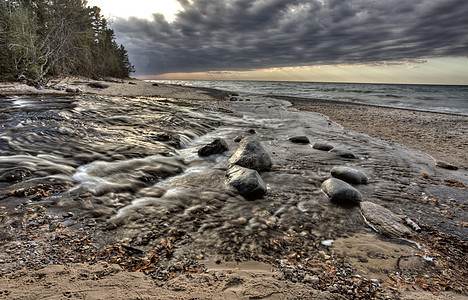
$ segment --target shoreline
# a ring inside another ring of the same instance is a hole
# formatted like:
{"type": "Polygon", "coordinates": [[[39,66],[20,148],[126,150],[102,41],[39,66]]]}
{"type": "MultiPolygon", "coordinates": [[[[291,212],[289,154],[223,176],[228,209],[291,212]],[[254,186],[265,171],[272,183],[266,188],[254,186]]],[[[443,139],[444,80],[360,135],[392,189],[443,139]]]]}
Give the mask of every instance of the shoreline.
{"type": "MultiPolygon", "coordinates": [[[[50,220],[43,216],[42,227],[36,227],[41,213],[25,211],[25,215],[31,213],[30,218],[24,218],[27,235],[20,238],[22,232],[12,232],[10,237],[17,240],[13,242],[7,241],[9,253],[5,251],[5,244],[0,243],[1,251],[0,259],[4,262],[17,251],[17,272],[10,275],[0,276],[0,295],[13,298],[32,298],[39,296],[77,298],[101,298],[110,296],[117,299],[158,299],[155,293],[164,299],[189,297],[195,295],[203,299],[219,298],[223,296],[228,299],[255,297],[260,298],[283,299],[288,297],[301,298],[347,299],[346,294],[338,293],[334,286],[323,287],[323,282],[313,276],[302,282],[294,283],[284,278],[287,272],[292,273],[298,265],[294,265],[292,256],[290,265],[286,262],[281,273],[278,269],[273,271],[274,267],[251,261],[251,266],[239,264],[226,265],[226,261],[219,264],[212,256],[211,267],[203,261],[208,270],[197,270],[191,265],[182,265],[181,269],[186,271],[167,281],[152,280],[144,270],[148,267],[154,267],[155,263],[139,256],[139,249],[123,245],[116,245],[107,252],[102,252],[87,239],[78,236],[56,225],[68,218],[68,214],[55,220],[50,220]],[[48,265],[38,270],[21,269],[22,251],[37,252],[41,249],[49,249],[50,244],[58,245],[51,254],[64,259],[55,265],[48,265]],[[139,268],[139,272],[133,272],[114,264],[128,257],[134,260],[130,262],[139,268]],[[89,260],[96,252],[108,259],[89,260]],[[25,284],[31,288],[26,292],[21,289],[25,284]],[[46,227],[59,229],[48,232],[46,227]],[[76,248],[70,247],[69,241],[73,242],[76,248]]],[[[161,97],[196,103],[189,100],[204,101],[208,102],[199,102],[201,107],[214,105],[208,101],[223,101],[225,106],[243,106],[242,102],[229,102],[228,92],[209,89],[165,85],[153,86],[151,82],[135,81],[136,84],[110,83],[108,88],[102,89],[89,88],[86,83],[73,86],[81,87],[84,94],[125,97],[161,97]]],[[[410,285],[401,282],[402,286],[397,289],[390,286],[379,295],[407,299],[452,299],[463,298],[462,294],[427,289],[423,291],[420,286],[409,290],[410,285]]],[[[331,262],[341,262],[341,257],[326,248],[317,260],[319,270],[328,270],[329,280],[334,280],[336,286],[341,287],[331,262]]],[[[360,242],[364,244],[354,250],[359,263],[364,263],[359,258],[362,252],[371,248],[376,237],[372,234],[337,240],[343,243],[349,238],[353,246],[360,242]]],[[[355,282],[359,281],[362,287],[379,288],[386,284],[383,280],[370,277],[366,279],[360,277],[346,278],[355,282]]],[[[322,105],[322,111],[329,110],[345,118],[354,113],[325,101],[322,105]]],[[[320,113],[313,106],[294,100],[293,107],[320,113]]],[[[155,257],[164,257],[168,251],[165,244],[161,244],[155,257]]],[[[400,245],[394,249],[404,254],[413,249],[407,245],[400,245]]],[[[390,246],[395,244],[383,238],[378,244],[390,246]]],[[[54,91],[51,95],[64,95],[75,96],[76,94],[54,91]]],[[[395,266],[389,258],[388,270],[392,270],[395,266]]],[[[0,210],[0,221],[5,224],[5,216],[0,210]]],[[[419,243],[432,245],[421,236],[419,243]]],[[[38,95],[50,95],[46,89],[38,95]]],[[[360,121],[369,127],[369,120],[360,121]]],[[[352,247],[342,246],[347,252],[352,247]]],[[[258,105],[263,105],[266,101],[259,101],[258,105]]],[[[396,279],[394,285],[401,285],[396,279]]],[[[172,273],[160,273],[168,276],[172,273]]],[[[376,262],[384,261],[381,257],[376,262]]],[[[369,112],[366,108],[363,115],[369,112]]],[[[300,115],[310,115],[305,112],[300,115]]]]}
{"type": "Polygon", "coordinates": [[[352,130],[367,134],[371,136],[419,150],[432,156],[435,161],[442,161],[464,169],[468,169],[468,157],[465,152],[468,145],[468,117],[462,115],[389,107],[318,99],[300,98],[284,96],[268,96],[268,97],[290,101],[293,107],[300,110],[315,112],[327,116],[329,120],[339,124],[346,130],[352,130]]]}

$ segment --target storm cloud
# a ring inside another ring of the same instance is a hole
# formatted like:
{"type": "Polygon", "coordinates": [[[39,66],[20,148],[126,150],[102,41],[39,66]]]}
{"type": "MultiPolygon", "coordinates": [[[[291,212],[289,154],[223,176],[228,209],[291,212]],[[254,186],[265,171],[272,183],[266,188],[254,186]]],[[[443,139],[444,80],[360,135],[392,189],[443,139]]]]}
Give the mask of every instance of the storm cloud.
{"type": "Polygon", "coordinates": [[[468,56],[468,0],[458,0],[292,0],[178,0],[183,8],[172,22],[167,22],[161,14],[153,14],[153,21],[135,18],[115,20],[112,26],[120,43],[124,44],[139,74],[156,74],[186,72],[221,71],[240,71],[276,67],[310,66],[327,64],[388,63],[448,56],[468,56]]]}

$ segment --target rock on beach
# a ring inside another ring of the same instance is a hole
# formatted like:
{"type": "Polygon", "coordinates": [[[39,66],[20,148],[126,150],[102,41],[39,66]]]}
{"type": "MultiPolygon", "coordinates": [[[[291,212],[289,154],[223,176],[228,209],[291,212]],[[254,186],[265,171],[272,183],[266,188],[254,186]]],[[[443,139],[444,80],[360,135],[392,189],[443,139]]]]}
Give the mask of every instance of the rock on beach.
{"type": "Polygon", "coordinates": [[[353,152],[347,149],[339,148],[334,148],[329,151],[329,152],[336,155],[340,157],[354,159],[358,158],[357,157],[353,152]]]}
{"type": "Polygon", "coordinates": [[[313,148],[318,150],[325,151],[329,151],[333,149],[335,147],[327,143],[317,142],[315,144],[314,142],[313,148]]]}
{"type": "Polygon", "coordinates": [[[338,204],[345,205],[355,205],[362,201],[362,196],[360,192],[356,189],[347,183],[339,179],[334,178],[331,178],[324,181],[321,187],[323,192],[329,197],[331,202],[338,204]]]}
{"type": "Polygon", "coordinates": [[[204,157],[216,154],[220,154],[224,152],[229,150],[228,146],[225,140],[220,138],[216,138],[211,142],[207,144],[198,150],[198,154],[199,156],[204,157]]]}
{"type": "Polygon", "coordinates": [[[266,194],[267,190],[265,183],[257,171],[238,166],[232,166],[228,171],[226,175],[227,181],[227,185],[237,190],[239,194],[250,200],[260,198],[266,194]]]}
{"type": "Polygon", "coordinates": [[[309,139],[305,136],[296,136],[289,138],[289,142],[290,141],[293,143],[304,144],[308,144],[310,143],[309,139]]]}
{"type": "Polygon", "coordinates": [[[332,176],[348,183],[355,184],[366,184],[368,180],[367,176],[362,172],[353,168],[344,166],[340,166],[332,168],[331,173],[332,176]]]}
{"type": "Polygon", "coordinates": [[[389,237],[396,238],[405,236],[411,234],[411,230],[403,224],[401,219],[392,212],[386,208],[382,206],[368,201],[360,203],[361,211],[362,214],[371,227],[378,232],[389,237]]]}
{"type": "Polygon", "coordinates": [[[236,165],[251,169],[258,171],[263,171],[271,169],[272,165],[271,159],[269,155],[258,140],[254,137],[247,137],[242,139],[237,150],[236,151],[229,160],[230,164],[236,165]]]}

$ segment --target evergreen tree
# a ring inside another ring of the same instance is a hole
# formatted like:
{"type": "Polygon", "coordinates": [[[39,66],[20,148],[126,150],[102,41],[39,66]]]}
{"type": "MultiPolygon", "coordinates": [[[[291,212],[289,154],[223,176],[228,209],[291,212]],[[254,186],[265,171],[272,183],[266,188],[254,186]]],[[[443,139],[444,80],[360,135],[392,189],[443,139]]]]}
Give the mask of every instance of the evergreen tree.
{"type": "Polygon", "coordinates": [[[114,31],[108,28],[106,19],[101,15],[99,7],[87,7],[87,1],[79,0],[15,0],[0,0],[0,64],[1,70],[0,79],[8,79],[22,77],[26,77],[36,84],[44,84],[46,76],[58,76],[79,75],[96,78],[107,76],[123,78],[129,76],[134,69],[129,60],[127,52],[123,45],[116,44],[114,31]]]}

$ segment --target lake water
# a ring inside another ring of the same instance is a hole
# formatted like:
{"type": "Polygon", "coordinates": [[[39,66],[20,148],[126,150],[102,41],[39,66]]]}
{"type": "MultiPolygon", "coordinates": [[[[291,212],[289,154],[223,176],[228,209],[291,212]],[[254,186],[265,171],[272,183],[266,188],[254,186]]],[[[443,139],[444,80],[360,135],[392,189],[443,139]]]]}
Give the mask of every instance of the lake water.
{"type": "Polygon", "coordinates": [[[157,82],[172,84],[179,84],[187,86],[205,87],[214,88],[245,93],[290,96],[320,99],[335,100],[401,108],[457,114],[468,116],[468,86],[452,85],[423,85],[344,83],[291,82],[263,81],[220,81],[169,80],[157,82]]]}

